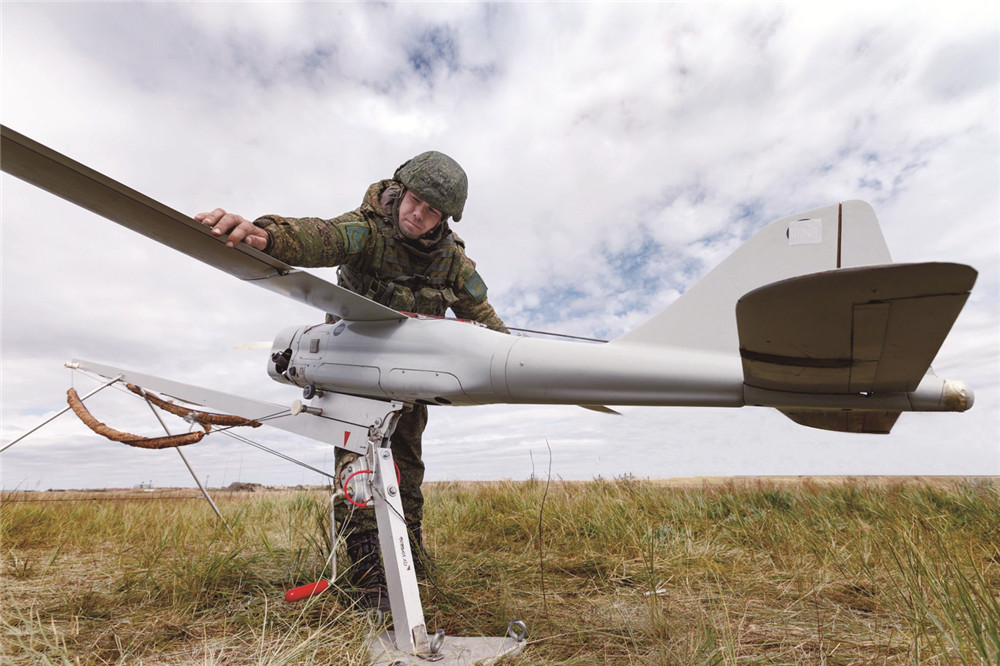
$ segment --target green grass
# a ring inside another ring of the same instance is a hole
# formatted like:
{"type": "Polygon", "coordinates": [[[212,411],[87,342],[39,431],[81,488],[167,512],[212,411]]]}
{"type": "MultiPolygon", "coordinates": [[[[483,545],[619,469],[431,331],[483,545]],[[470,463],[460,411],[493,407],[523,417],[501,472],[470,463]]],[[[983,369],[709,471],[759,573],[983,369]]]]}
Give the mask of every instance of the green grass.
{"type": "MultiPolygon", "coordinates": [[[[434,576],[421,587],[428,627],[456,635],[503,635],[511,618],[527,622],[530,640],[523,655],[510,664],[1000,664],[1000,489],[990,480],[895,482],[888,480],[782,483],[748,481],[683,487],[621,479],[583,483],[428,484],[424,538],[435,561],[434,576]]],[[[0,662],[19,664],[366,664],[366,639],[381,628],[349,608],[347,597],[335,591],[297,605],[281,599],[288,588],[327,577],[326,494],[284,491],[235,494],[216,497],[232,531],[222,526],[203,500],[137,500],[109,494],[28,493],[4,496],[1,510],[0,662]]]]}

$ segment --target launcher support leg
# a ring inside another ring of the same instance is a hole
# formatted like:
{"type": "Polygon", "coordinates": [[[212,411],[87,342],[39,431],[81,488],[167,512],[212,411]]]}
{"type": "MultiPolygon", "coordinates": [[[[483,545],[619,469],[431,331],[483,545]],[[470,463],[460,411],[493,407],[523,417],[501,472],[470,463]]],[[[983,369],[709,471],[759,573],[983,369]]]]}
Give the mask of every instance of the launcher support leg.
{"type": "MultiPolygon", "coordinates": [[[[380,634],[369,646],[372,663],[380,666],[434,663],[438,666],[464,666],[493,664],[522,650],[525,644],[526,628],[521,621],[512,621],[505,637],[450,637],[439,631],[430,638],[427,632],[406,522],[404,517],[396,471],[390,446],[390,439],[403,404],[352,398],[362,409],[351,416],[351,434],[346,434],[343,448],[361,453],[359,449],[347,445],[362,439],[361,424],[371,424],[365,433],[368,447],[361,457],[337,472],[342,486],[351,476],[349,495],[362,503],[371,498],[376,517],[381,555],[384,568],[392,618],[393,629],[380,634]],[[371,470],[371,474],[356,475],[363,469],[371,470]]],[[[346,423],[347,410],[320,403],[324,414],[337,413],[346,423]]],[[[349,396],[338,396],[341,401],[349,396]]]]}
{"type": "Polygon", "coordinates": [[[374,502],[380,546],[385,571],[394,628],[396,648],[401,651],[411,653],[429,652],[429,644],[407,529],[404,517],[392,454],[388,446],[370,449],[374,502]]]}
{"type": "MultiPolygon", "coordinates": [[[[209,503],[217,516],[226,528],[229,533],[234,534],[228,523],[204,486],[200,480],[184,454],[179,447],[175,447],[175,450],[178,454],[199,488],[203,496],[209,503]]],[[[144,389],[139,389],[141,395],[168,436],[173,435],[160,415],[156,410],[153,404],[146,395],[144,389]]]]}
{"type": "Polygon", "coordinates": [[[373,472],[372,490],[378,528],[380,547],[385,572],[394,629],[382,633],[370,646],[373,665],[380,666],[421,665],[432,661],[442,666],[487,666],[521,652],[525,643],[526,629],[522,621],[511,621],[506,637],[450,637],[439,631],[432,637],[428,636],[418,588],[409,537],[403,513],[393,458],[386,439],[386,446],[370,448],[367,462],[373,472]]]}
{"type": "MultiPolygon", "coordinates": [[[[362,458],[353,463],[359,469],[371,470],[370,476],[362,475],[353,483],[350,493],[354,498],[364,501],[371,499],[376,518],[380,549],[385,575],[395,635],[392,641],[396,650],[406,654],[430,656],[430,648],[401,499],[399,484],[390,446],[390,439],[403,406],[402,403],[353,398],[359,410],[349,416],[355,426],[366,423],[370,424],[367,430],[367,449],[362,458]]],[[[322,401],[332,399],[333,393],[317,401],[327,413],[327,406],[322,401]]],[[[338,468],[338,475],[354,476],[349,466],[345,471],[338,468]]],[[[342,407],[335,412],[346,420],[347,411],[342,407]]],[[[345,449],[348,442],[361,440],[345,434],[345,449]]],[[[348,396],[338,396],[342,402],[348,396]]],[[[345,479],[340,477],[339,482],[344,485],[345,479]]]]}

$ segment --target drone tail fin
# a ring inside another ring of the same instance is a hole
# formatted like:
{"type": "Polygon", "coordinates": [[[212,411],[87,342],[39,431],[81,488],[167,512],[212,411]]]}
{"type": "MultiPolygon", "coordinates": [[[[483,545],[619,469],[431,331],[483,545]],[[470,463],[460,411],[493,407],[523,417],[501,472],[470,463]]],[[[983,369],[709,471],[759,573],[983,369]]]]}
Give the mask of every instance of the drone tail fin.
{"type": "Polygon", "coordinates": [[[783,218],[766,226],[664,311],[609,344],[663,346],[739,356],[744,376],[744,403],[774,407],[800,425],[838,431],[888,433],[901,411],[963,411],[972,405],[973,393],[965,384],[937,378],[930,365],[966,301],[978,273],[968,266],[946,263],[893,264],[873,210],[866,202],[850,201],[783,218]],[[860,402],[869,396],[877,396],[867,408],[860,402]]]}
{"type": "Polygon", "coordinates": [[[709,351],[730,352],[737,350],[739,344],[734,305],[747,292],[771,283],[802,275],[848,267],[891,263],[890,255],[873,209],[864,201],[847,201],[779,219],[764,227],[666,309],[635,329],[615,339],[612,344],[636,344],[665,345],[709,351]]]}

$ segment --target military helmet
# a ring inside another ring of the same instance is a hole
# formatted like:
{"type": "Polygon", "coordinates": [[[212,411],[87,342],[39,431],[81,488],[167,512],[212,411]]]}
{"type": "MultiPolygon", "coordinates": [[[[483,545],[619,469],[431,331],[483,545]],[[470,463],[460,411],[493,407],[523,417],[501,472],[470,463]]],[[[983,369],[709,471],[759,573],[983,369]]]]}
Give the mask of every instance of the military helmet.
{"type": "Polygon", "coordinates": [[[438,151],[429,151],[420,154],[401,165],[396,171],[393,178],[433,207],[439,210],[446,216],[450,216],[458,222],[461,218],[468,191],[468,181],[466,173],[454,159],[438,151]]]}

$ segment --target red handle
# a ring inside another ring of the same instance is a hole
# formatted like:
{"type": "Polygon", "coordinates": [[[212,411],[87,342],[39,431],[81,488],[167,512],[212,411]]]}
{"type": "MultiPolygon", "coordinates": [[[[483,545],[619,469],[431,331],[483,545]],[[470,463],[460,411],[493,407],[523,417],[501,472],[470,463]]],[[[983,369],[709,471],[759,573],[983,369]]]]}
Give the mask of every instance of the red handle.
{"type": "Polygon", "coordinates": [[[295,602],[321,593],[329,587],[329,582],[326,580],[321,580],[317,582],[308,584],[294,588],[286,592],[285,599],[288,602],[295,602]]]}

